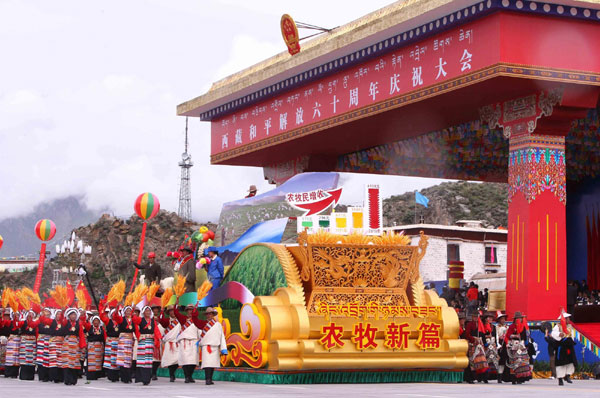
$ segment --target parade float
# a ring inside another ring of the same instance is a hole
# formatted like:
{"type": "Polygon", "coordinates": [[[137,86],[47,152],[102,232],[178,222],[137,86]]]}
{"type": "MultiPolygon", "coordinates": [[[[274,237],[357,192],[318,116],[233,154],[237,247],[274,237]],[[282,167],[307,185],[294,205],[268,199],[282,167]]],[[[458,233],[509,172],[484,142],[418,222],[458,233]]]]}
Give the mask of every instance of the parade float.
{"type": "MultiPolygon", "coordinates": [[[[407,236],[382,234],[381,225],[381,203],[378,186],[368,186],[366,192],[365,206],[348,213],[317,214],[333,203],[320,207],[316,214],[299,217],[297,242],[292,244],[257,243],[244,247],[230,266],[220,287],[212,291],[199,302],[200,306],[218,305],[229,351],[222,361],[223,367],[215,375],[215,380],[223,380],[266,383],[461,381],[463,369],[467,366],[467,343],[459,338],[458,314],[431,290],[425,290],[419,272],[419,264],[427,249],[428,237],[421,233],[418,245],[412,246],[407,236]]],[[[180,303],[195,302],[196,292],[181,296],[180,303]]],[[[318,193],[312,203],[322,200],[318,193]]],[[[293,194],[287,201],[294,202],[293,194]]]]}

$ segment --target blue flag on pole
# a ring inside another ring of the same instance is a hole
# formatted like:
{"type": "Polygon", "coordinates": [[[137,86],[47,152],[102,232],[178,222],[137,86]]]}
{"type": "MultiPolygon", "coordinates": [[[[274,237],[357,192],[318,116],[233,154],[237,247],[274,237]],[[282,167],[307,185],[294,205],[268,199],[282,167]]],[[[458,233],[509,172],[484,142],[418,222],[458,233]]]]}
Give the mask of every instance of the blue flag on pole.
{"type": "Polygon", "coordinates": [[[415,199],[417,204],[421,204],[422,205],[426,208],[428,208],[428,204],[429,200],[426,196],[422,195],[420,192],[416,191],[415,194],[415,199]]]}

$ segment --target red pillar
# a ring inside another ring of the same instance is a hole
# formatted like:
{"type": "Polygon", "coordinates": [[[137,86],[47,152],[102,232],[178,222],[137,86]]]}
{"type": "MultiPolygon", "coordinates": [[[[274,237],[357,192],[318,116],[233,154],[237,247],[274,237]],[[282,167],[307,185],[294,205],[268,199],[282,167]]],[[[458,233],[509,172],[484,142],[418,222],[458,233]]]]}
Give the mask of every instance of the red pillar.
{"type": "Polygon", "coordinates": [[[566,308],[566,221],[565,216],[566,194],[565,141],[564,136],[525,134],[511,137],[509,144],[509,210],[506,303],[509,316],[520,310],[530,320],[556,319],[562,308],[566,308]]]}

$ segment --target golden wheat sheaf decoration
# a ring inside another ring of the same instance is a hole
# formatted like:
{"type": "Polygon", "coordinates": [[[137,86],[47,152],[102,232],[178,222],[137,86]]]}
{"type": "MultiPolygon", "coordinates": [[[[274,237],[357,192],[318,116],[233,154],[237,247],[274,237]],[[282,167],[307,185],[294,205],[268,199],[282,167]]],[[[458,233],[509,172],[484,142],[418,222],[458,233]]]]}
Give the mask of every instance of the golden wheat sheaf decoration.
{"type": "Polygon", "coordinates": [[[425,293],[424,284],[420,275],[414,282],[410,282],[410,286],[409,287],[410,291],[408,292],[410,296],[411,304],[414,306],[421,306],[425,305],[425,293]]]}

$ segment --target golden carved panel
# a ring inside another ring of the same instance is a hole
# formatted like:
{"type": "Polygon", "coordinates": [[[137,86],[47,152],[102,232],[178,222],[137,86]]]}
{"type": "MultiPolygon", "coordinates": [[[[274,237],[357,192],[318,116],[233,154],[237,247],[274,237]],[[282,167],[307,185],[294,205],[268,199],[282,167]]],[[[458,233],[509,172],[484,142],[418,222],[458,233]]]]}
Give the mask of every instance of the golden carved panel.
{"type": "Polygon", "coordinates": [[[310,245],[309,260],[313,277],[312,281],[314,287],[341,287],[364,288],[369,287],[406,289],[411,269],[412,260],[415,254],[416,247],[407,246],[395,248],[370,245],[365,246],[345,245],[310,245]]]}

